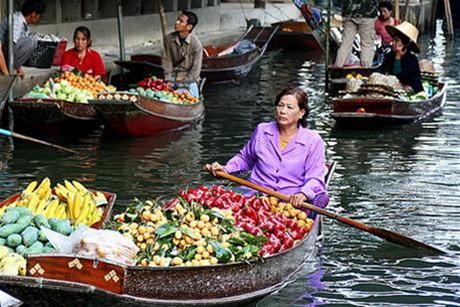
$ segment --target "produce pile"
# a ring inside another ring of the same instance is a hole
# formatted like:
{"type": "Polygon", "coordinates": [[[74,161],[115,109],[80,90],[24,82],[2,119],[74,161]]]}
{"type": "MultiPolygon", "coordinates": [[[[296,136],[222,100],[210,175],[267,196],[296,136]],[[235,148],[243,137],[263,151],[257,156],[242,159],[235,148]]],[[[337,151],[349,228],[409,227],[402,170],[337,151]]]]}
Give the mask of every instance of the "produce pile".
{"type": "Polygon", "coordinates": [[[290,204],[279,202],[275,198],[253,197],[249,198],[220,186],[202,187],[179,192],[179,196],[164,204],[157,200],[140,201],[136,199],[125,212],[115,216],[114,228],[133,240],[140,249],[137,259],[137,266],[200,266],[234,262],[256,260],[291,248],[308,233],[313,224],[313,220],[309,219],[305,212],[296,209],[290,204]]]}
{"type": "Polygon", "coordinates": [[[159,100],[166,102],[177,104],[195,104],[199,102],[198,98],[191,95],[187,88],[179,87],[181,85],[170,82],[164,80],[154,76],[152,77],[147,77],[137,83],[137,87],[130,90],[131,93],[136,93],[140,95],[159,100]]]}
{"type": "Polygon", "coordinates": [[[35,85],[32,90],[23,98],[46,99],[55,99],[81,103],[87,103],[88,100],[95,99],[97,95],[103,92],[114,92],[116,89],[112,86],[108,86],[101,81],[96,79],[92,75],[82,74],[77,71],[64,71],[66,72],[61,72],[53,78],[51,78],[42,86],[35,85]]]}
{"type": "Polygon", "coordinates": [[[71,182],[66,180],[63,185],[59,184],[52,190],[49,178],[44,178],[39,185],[37,181],[30,182],[16,200],[0,208],[0,274],[24,274],[26,261],[24,257],[30,255],[56,252],[54,248],[48,240],[42,228],[46,228],[66,236],[70,235],[78,224],[91,225],[101,220],[103,210],[95,205],[107,203],[106,197],[102,193],[89,191],[80,183],[76,181],[71,182]]]}

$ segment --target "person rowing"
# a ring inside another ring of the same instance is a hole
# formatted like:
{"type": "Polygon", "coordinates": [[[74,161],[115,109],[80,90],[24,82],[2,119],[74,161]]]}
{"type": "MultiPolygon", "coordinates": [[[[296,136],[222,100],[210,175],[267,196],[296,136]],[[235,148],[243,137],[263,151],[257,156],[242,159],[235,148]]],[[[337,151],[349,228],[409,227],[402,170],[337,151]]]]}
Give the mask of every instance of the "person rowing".
{"type": "MultiPolygon", "coordinates": [[[[249,141],[240,152],[231,159],[223,166],[217,162],[205,165],[205,169],[216,175],[216,171],[222,171],[228,173],[237,173],[251,171],[250,181],[284,194],[290,195],[289,201],[293,206],[297,206],[306,201],[323,209],[327,206],[329,199],[324,180],[326,172],[325,163],[325,148],[323,140],[318,133],[307,128],[307,118],[309,113],[307,95],[301,88],[289,86],[284,89],[275,97],[275,121],[259,124],[253,133],[249,141]]],[[[251,195],[256,192],[252,190],[244,190],[245,195],[251,195]]]]}

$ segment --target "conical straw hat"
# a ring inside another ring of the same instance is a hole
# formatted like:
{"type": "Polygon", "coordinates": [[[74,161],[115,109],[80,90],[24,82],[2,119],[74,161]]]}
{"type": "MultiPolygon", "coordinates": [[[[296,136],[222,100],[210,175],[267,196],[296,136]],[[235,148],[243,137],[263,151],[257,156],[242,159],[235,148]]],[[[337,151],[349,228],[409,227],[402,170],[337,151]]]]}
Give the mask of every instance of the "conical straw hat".
{"type": "Polygon", "coordinates": [[[412,44],[412,50],[417,53],[419,53],[420,49],[417,43],[417,40],[419,33],[418,29],[415,26],[408,22],[405,21],[400,24],[396,26],[389,25],[385,26],[386,29],[389,34],[393,37],[399,35],[406,37],[407,37],[412,44]]]}

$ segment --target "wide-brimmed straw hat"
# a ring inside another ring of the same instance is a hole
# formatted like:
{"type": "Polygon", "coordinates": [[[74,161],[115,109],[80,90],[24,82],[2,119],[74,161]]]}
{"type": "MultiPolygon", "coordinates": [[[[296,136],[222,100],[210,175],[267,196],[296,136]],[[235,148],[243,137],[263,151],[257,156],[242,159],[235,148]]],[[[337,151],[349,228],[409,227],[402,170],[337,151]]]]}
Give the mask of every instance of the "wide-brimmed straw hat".
{"type": "Polygon", "coordinates": [[[411,48],[414,52],[419,53],[420,49],[417,43],[417,40],[419,33],[418,29],[415,26],[408,22],[405,21],[400,24],[396,26],[388,25],[385,26],[385,27],[387,31],[392,37],[397,36],[402,36],[407,38],[410,42],[411,48]]]}

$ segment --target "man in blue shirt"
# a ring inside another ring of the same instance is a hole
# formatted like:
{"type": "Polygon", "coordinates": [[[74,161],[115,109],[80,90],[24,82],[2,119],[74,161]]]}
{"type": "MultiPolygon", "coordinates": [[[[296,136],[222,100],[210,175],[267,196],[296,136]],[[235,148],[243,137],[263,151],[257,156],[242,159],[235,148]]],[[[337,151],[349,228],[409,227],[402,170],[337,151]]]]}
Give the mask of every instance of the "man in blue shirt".
{"type": "MultiPolygon", "coordinates": [[[[45,3],[41,0],[26,0],[23,4],[20,11],[13,14],[13,65],[18,75],[23,76],[22,66],[31,55],[36,46],[36,40],[29,34],[29,25],[38,23],[45,10],[45,3]]],[[[0,24],[0,73],[3,75],[8,75],[12,73],[8,71],[6,60],[8,41],[8,21],[6,17],[0,24]]]]}

